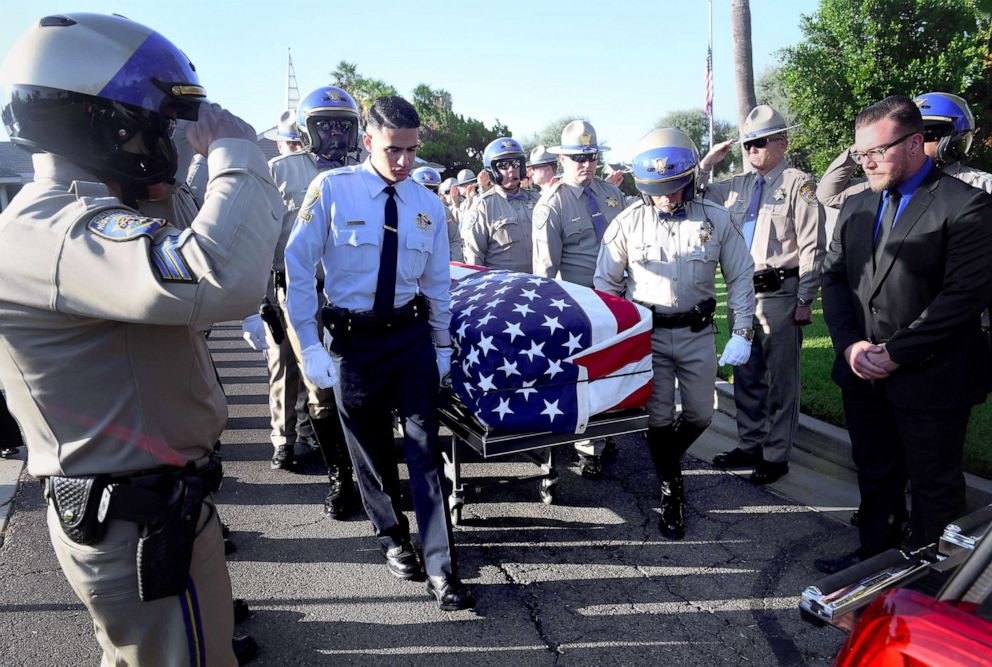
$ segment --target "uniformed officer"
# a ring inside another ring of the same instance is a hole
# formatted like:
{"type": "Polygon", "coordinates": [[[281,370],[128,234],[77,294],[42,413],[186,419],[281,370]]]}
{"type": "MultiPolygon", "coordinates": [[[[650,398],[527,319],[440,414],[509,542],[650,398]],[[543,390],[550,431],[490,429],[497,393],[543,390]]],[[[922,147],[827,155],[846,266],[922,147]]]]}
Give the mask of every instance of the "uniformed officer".
{"type": "Polygon", "coordinates": [[[441,181],[440,174],[434,167],[422,166],[414,170],[410,175],[414,180],[433,192],[435,192],[445,205],[446,224],[449,241],[449,260],[459,262],[463,261],[462,240],[454,216],[446,204],[445,196],[439,191],[447,181],[449,190],[453,179],[449,178],[445,181],[441,181]]]}
{"type": "Polygon", "coordinates": [[[532,149],[526,164],[528,176],[531,182],[539,188],[542,194],[553,185],[558,182],[557,169],[558,159],[556,155],[549,153],[544,145],[540,144],[532,149]]]}
{"type": "Polygon", "coordinates": [[[328,389],[341,381],[336,396],[363,501],[392,574],[403,579],[420,578],[426,569],[428,591],[444,610],[465,609],[475,604],[469,591],[457,576],[449,515],[443,487],[436,410],[439,381],[448,376],[453,349],[450,332],[450,275],[444,209],[439,199],[407,178],[416,158],[420,120],[415,108],[401,97],[384,96],[369,107],[364,145],[371,155],[362,165],[327,171],[313,181],[289,241],[286,254],[290,318],[303,346],[303,371],[311,382],[328,389]],[[409,472],[411,493],[423,548],[423,568],[411,544],[407,519],[402,514],[390,416],[395,407],[403,422],[403,443],[409,472]],[[324,289],[328,304],[322,314],[329,354],[315,320],[314,270],[319,261],[327,272],[324,289]]]}
{"type": "Polygon", "coordinates": [[[750,353],[755,299],[752,280],[753,262],[744,241],[722,206],[694,198],[698,153],[689,136],[677,129],[655,129],[640,140],[633,163],[635,182],[642,199],[624,210],[608,228],[598,260],[594,286],[600,290],[632,300],[652,310],[654,323],[652,338],[654,381],[649,405],[648,447],[661,484],[662,508],[660,531],[669,539],[682,539],[685,534],[683,511],[684,489],[680,457],[711,423],[716,365],[712,320],[716,302],[715,276],[718,263],[727,283],[728,306],[734,313],[731,335],[719,363],[737,366],[746,362],[750,353]],[[675,385],[677,378],[683,413],[675,418],[675,385]]]}
{"type": "Polygon", "coordinates": [[[217,105],[201,104],[206,95],[188,58],[162,35],[122,17],[79,13],[42,18],[15,44],[0,70],[5,99],[2,115],[12,141],[33,151],[34,182],[24,187],[0,216],[0,348],[0,381],[29,448],[29,473],[45,482],[50,539],[62,570],[91,615],[106,665],[237,665],[232,648],[233,613],[220,526],[211,496],[220,479],[220,465],[209,460],[228,414],[203,333],[214,322],[244,317],[260,301],[277,237],[280,202],[252,128],[217,105]],[[147,201],[170,216],[178,209],[159,199],[178,168],[171,134],[177,117],[196,121],[187,132],[192,147],[208,158],[210,182],[204,207],[188,226],[160,217],[146,217],[136,204],[147,201]]]}
{"type": "Polygon", "coordinates": [[[459,171],[457,175],[455,184],[458,188],[458,193],[459,199],[457,204],[457,208],[453,211],[459,226],[461,232],[463,229],[465,214],[470,206],[474,203],[477,191],[477,175],[471,170],[466,168],[459,171]]]}
{"type": "Polygon", "coordinates": [[[521,178],[525,175],[525,152],[515,139],[503,137],[489,143],[483,153],[484,171],[492,180],[494,187],[478,196],[466,215],[463,227],[463,237],[466,263],[475,265],[528,273],[532,272],[532,213],[539,196],[520,187],[521,178]]]}
{"type": "MultiPolygon", "coordinates": [[[[305,200],[309,184],[322,170],[331,169],[357,162],[359,114],[357,104],[345,90],[332,86],[322,86],[302,98],[295,118],[304,151],[275,158],[270,162],[273,178],[282,193],[286,208],[280,240],[273,266],[273,283],[284,320],[289,321],[286,303],[285,247],[297,216],[305,200]]],[[[324,513],[331,518],[340,520],[350,512],[357,499],[352,479],[352,468],[335,402],[333,390],[322,388],[308,381],[304,375],[310,419],[319,450],[327,467],[329,486],[324,502],[324,513]]],[[[286,336],[298,366],[302,364],[302,348],[296,331],[290,325],[286,330],[286,336]]],[[[319,299],[320,289],[314,289],[314,297],[319,299]]]]}
{"type": "Polygon", "coordinates": [[[700,167],[706,198],[728,207],[735,226],[742,232],[755,264],[756,310],[754,348],[748,363],[734,369],[734,390],[740,443],[736,449],[716,456],[713,463],[720,467],[755,466],[749,481],[759,485],[773,482],[788,472],[788,456],[798,428],[802,328],[812,322],[812,304],[816,297],[825,245],[823,212],[816,199],[815,182],[811,176],[790,166],[784,155],[788,146],[787,127],[783,117],[768,105],[758,105],[746,117],[741,139],[754,171],[714,183],[706,183],[711,169],[728,153],[735,140],[718,144],[701,160],[700,167]]]}
{"type": "MultiPolygon", "coordinates": [[[[600,153],[610,149],[606,146],[599,146],[594,127],[583,120],[574,120],[564,127],[561,137],[561,145],[549,148],[547,152],[557,155],[563,170],[563,180],[552,185],[543,192],[533,214],[533,272],[540,276],[562,279],[592,288],[598,253],[605,230],[623,207],[624,196],[619,189],[595,176],[600,153]]],[[[606,446],[606,440],[576,442],[581,475],[590,479],[600,478],[602,472],[601,457],[606,446]]]]}

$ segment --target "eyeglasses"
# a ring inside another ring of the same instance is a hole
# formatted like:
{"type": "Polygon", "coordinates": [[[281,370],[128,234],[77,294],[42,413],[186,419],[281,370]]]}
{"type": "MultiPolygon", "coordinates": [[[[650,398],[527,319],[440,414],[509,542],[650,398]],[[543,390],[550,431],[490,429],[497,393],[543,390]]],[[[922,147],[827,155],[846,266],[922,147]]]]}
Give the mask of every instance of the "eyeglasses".
{"type": "Polygon", "coordinates": [[[511,170],[519,170],[521,166],[521,159],[505,159],[494,162],[495,168],[502,171],[511,170]]]}
{"type": "Polygon", "coordinates": [[[923,131],[924,141],[927,142],[933,142],[938,141],[942,138],[951,134],[952,127],[950,123],[942,124],[925,127],[923,131]]]}
{"type": "Polygon", "coordinates": [[[577,163],[586,163],[591,162],[598,161],[598,153],[588,153],[590,154],[585,154],[569,155],[568,157],[573,161],[577,163]]]}
{"type": "Polygon", "coordinates": [[[756,139],[744,142],[743,146],[746,151],[750,151],[752,147],[760,148],[765,148],[769,142],[781,141],[781,137],[762,137],[756,139]]]}
{"type": "Polygon", "coordinates": [[[857,164],[863,164],[866,158],[874,162],[879,162],[883,161],[885,155],[888,150],[904,141],[919,132],[910,132],[895,140],[883,146],[877,147],[864,152],[856,151],[851,151],[850,156],[857,164]]]}

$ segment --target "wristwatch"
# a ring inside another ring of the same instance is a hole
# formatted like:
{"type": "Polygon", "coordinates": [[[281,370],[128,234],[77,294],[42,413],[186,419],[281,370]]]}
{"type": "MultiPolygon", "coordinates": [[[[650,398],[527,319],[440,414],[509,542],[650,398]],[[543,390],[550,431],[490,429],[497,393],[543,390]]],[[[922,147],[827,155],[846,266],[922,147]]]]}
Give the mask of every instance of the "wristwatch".
{"type": "Polygon", "coordinates": [[[740,336],[748,341],[752,341],[754,337],[754,328],[741,328],[739,329],[733,329],[732,334],[740,336]]]}
{"type": "Polygon", "coordinates": [[[797,298],[797,301],[799,305],[804,306],[810,306],[813,300],[809,299],[797,298]]]}

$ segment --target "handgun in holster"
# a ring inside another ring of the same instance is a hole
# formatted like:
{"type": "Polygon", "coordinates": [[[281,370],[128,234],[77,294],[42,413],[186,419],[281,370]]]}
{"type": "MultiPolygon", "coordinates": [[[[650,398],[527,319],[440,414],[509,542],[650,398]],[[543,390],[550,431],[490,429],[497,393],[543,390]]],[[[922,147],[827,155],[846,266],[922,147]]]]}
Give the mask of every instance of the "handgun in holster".
{"type": "Polygon", "coordinates": [[[138,595],[143,602],[181,594],[187,587],[194,543],[204,496],[203,480],[197,476],[185,476],[177,479],[159,517],[153,522],[140,525],[137,553],[138,595]]]}
{"type": "Polygon", "coordinates": [[[716,299],[711,297],[695,305],[691,311],[692,317],[690,328],[691,332],[698,332],[703,330],[712,325],[716,306],[716,299]]]}
{"type": "Polygon", "coordinates": [[[260,306],[258,313],[261,318],[267,325],[274,341],[277,345],[281,345],[284,339],[285,333],[282,322],[277,309],[269,301],[266,297],[260,306]]]}

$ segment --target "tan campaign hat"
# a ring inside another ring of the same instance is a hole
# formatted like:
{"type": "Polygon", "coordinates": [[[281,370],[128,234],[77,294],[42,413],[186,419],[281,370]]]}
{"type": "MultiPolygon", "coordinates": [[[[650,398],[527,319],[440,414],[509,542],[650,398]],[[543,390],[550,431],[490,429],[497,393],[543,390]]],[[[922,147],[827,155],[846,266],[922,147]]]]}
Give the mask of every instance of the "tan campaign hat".
{"type": "Polygon", "coordinates": [[[573,120],[562,129],[561,144],[547,149],[548,152],[557,155],[584,154],[603,152],[610,150],[608,146],[598,144],[595,130],[591,124],[582,120],[573,120]]]}
{"type": "Polygon", "coordinates": [[[744,122],[741,138],[742,143],[763,137],[781,133],[799,127],[799,124],[787,126],[784,117],[768,105],[760,105],[751,110],[744,122]]]}
{"type": "Polygon", "coordinates": [[[299,142],[301,139],[296,122],[297,113],[295,109],[286,109],[280,116],[277,126],[268,130],[263,133],[263,137],[272,141],[294,141],[299,142]]]}
{"type": "Polygon", "coordinates": [[[557,162],[557,157],[548,151],[548,150],[543,144],[539,144],[535,148],[531,150],[526,166],[529,167],[557,162]]]}
{"type": "Polygon", "coordinates": [[[470,169],[462,169],[457,173],[455,185],[460,186],[468,184],[475,183],[477,180],[476,174],[470,169]]]}
{"type": "Polygon", "coordinates": [[[450,190],[451,186],[455,183],[455,178],[449,177],[442,181],[439,190],[441,194],[447,194],[450,190]]]}

